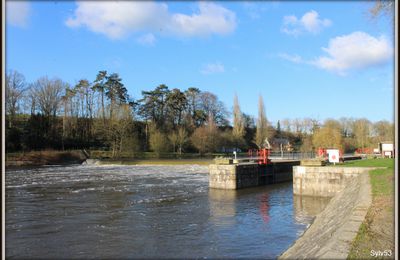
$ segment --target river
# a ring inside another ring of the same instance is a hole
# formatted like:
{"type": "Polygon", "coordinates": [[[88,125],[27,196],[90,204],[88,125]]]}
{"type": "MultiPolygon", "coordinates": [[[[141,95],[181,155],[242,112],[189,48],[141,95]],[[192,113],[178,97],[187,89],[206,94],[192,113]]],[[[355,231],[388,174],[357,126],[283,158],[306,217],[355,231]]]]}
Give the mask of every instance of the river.
{"type": "Polygon", "coordinates": [[[288,248],[304,231],[314,218],[328,203],[328,199],[292,196],[292,183],[285,183],[233,191],[208,189],[208,168],[204,166],[189,165],[175,166],[77,166],[44,167],[6,171],[6,257],[15,258],[142,258],[263,258],[275,258],[288,248]]]}

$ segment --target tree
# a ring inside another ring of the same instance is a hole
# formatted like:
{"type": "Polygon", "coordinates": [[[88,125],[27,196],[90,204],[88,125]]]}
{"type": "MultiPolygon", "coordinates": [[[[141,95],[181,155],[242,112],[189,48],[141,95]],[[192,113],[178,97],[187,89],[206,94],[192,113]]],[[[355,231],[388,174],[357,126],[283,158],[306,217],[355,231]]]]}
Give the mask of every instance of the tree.
{"type": "Polygon", "coordinates": [[[96,91],[100,93],[101,109],[101,112],[103,120],[103,123],[105,126],[105,85],[107,73],[107,71],[99,71],[94,82],[94,84],[92,88],[95,92],[96,91]]]}
{"type": "Polygon", "coordinates": [[[281,129],[280,120],[277,121],[276,133],[279,138],[281,135],[282,130],[281,129]]]}
{"type": "Polygon", "coordinates": [[[376,18],[375,19],[381,15],[385,15],[390,17],[393,22],[394,17],[395,3],[395,1],[387,0],[376,0],[375,3],[372,8],[371,7],[369,11],[370,13],[372,18],[376,18]]]}
{"type": "Polygon", "coordinates": [[[191,139],[193,144],[198,151],[202,154],[206,152],[212,152],[216,150],[219,146],[219,142],[220,136],[219,131],[213,117],[211,113],[210,113],[208,117],[206,125],[200,127],[195,130],[193,134],[191,139]]]}
{"type": "Polygon", "coordinates": [[[133,117],[131,107],[127,104],[123,104],[116,107],[114,111],[114,115],[108,122],[108,129],[107,127],[108,132],[107,137],[108,137],[108,141],[112,149],[112,157],[117,157],[121,152],[124,148],[125,141],[129,139],[132,135],[131,131],[133,124],[133,117]]]}
{"type": "Polygon", "coordinates": [[[167,152],[168,150],[169,142],[168,144],[168,139],[163,132],[162,132],[154,126],[152,125],[150,129],[150,138],[149,143],[150,141],[150,147],[156,155],[158,157],[160,157],[162,153],[167,152]]]}
{"type": "Polygon", "coordinates": [[[22,74],[16,71],[11,71],[5,75],[5,102],[6,114],[9,118],[8,119],[8,127],[12,127],[14,123],[15,117],[19,110],[19,104],[21,100],[26,89],[26,85],[25,78],[22,74]]]}
{"type": "Polygon", "coordinates": [[[354,119],[351,118],[341,117],[339,120],[340,125],[342,134],[344,138],[349,137],[351,137],[353,133],[352,132],[352,127],[354,119]]]}
{"type": "Polygon", "coordinates": [[[160,129],[164,129],[166,110],[166,100],[169,92],[168,86],[162,84],[151,91],[142,91],[143,98],[139,100],[140,105],[139,108],[139,113],[145,120],[149,120],[155,123],[156,127],[160,129]]]}
{"type": "Polygon", "coordinates": [[[187,101],[187,112],[186,116],[187,124],[192,127],[194,127],[196,119],[195,117],[196,115],[198,96],[200,92],[201,91],[197,88],[191,87],[192,88],[188,88],[184,93],[187,101]]]}
{"type": "Polygon", "coordinates": [[[188,140],[188,133],[184,127],[179,127],[178,130],[177,134],[178,138],[177,140],[178,150],[179,154],[182,154],[184,146],[187,144],[188,140]]]}
{"type": "Polygon", "coordinates": [[[168,140],[169,140],[172,146],[173,151],[175,154],[177,145],[178,141],[178,137],[179,139],[177,131],[172,131],[168,136],[168,140]]]}
{"type": "Polygon", "coordinates": [[[265,111],[263,100],[261,95],[259,95],[258,108],[258,114],[256,130],[256,136],[255,141],[256,145],[260,148],[262,148],[266,145],[265,142],[268,137],[268,124],[266,116],[265,111]]]}
{"type": "Polygon", "coordinates": [[[127,91],[127,90],[122,82],[122,80],[117,73],[112,73],[111,75],[107,76],[106,75],[105,90],[105,94],[107,98],[108,98],[110,102],[109,107],[109,118],[112,119],[113,117],[113,112],[116,107],[122,104],[126,104],[128,102],[129,98],[127,91]]]}
{"type": "Polygon", "coordinates": [[[62,98],[62,93],[64,89],[69,85],[58,78],[52,79],[48,79],[48,77],[42,77],[35,82],[33,86],[33,93],[36,97],[36,99],[39,109],[40,113],[47,117],[53,116],[54,117],[56,116],[59,110],[62,98]]]}
{"type": "Polygon", "coordinates": [[[199,101],[198,106],[198,110],[203,111],[202,115],[207,115],[208,118],[211,114],[216,124],[220,126],[223,126],[228,124],[227,117],[228,113],[223,103],[219,100],[218,99],[216,95],[210,92],[204,91],[206,92],[202,92],[198,95],[199,101]]]}
{"type": "Polygon", "coordinates": [[[42,77],[37,80],[32,86],[31,90],[38,108],[38,112],[43,116],[43,120],[42,129],[45,139],[46,145],[50,147],[56,147],[60,145],[62,138],[60,133],[62,133],[62,129],[58,129],[58,120],[57,116],[60,111],[62,100],[63,92],[69,85],[61,80],[56,78],[50,79],[47,77],[42,77]]]}
{"type": "Polygon", "coordinates": [[[313,151],[314,146],[313,148],[312,136],[307,134],[308,135],[303,136],[302,141],[302,143],[300,149],[301,152],[309,152],[313,151]]]}
{"type": "Polygon", "coordinates": [[[385,120],[381,120],[373,124],[373,135],[374,133],[376,143],[387,141],[394,141],[394,125],[391,123],[385,120]]]}
{"type": "Polygon", "coordinates": [[[371,122],[368,120],[364,118],[360,119],[358,119],[353,122],[352,131],[353,132],[356,144],[358,147],[364,149],[368,144],[369,146],[369,138],[370,134],[371,122]]]}
{"type": "Polygon", "coordinates": [[[243,143],[243,137],[245,134],[245,124],[242,112],[241,112],[238,100],[236,93],[234,97],[233,112],[233,128],[232,132],[233,138],[236,144],[237,145],[243,143]]]}
{"type": "Polygon", "coordinates": [[[194,132],[191,137],[191,141],[195,148],[199,151],[200,155],[203,155],[207,150],[207,142],[208,135],[207,130],[205,126],[201,126],[201,127],[196,128],[194,132]]]}
{"type": "Polygon", "coordinates": [[[291,132],[291,123],[289,119],[285,118],[286,119],[283,119],[281,123],[282,123],[283,130],[287,132],[291,132]]]}
{"type": "Polygon", "coordinates": [[[170,92],[167,94],[166,101],[167,109],[169,112],[170,121],[172,122],[173,126],[174,129],[176,125],[180,125],[182,120],[183,114],[183,112],[186,108],[188,104],[185,94],[178,89],[175,88],[170,92]]]}
{"type": "Polygon", "coordinates": [[[169,134],[168,138],[170,142],[173,147],[173,152],[177,152],[176,151],[181,155],[184,147],[188,141],[188,134],[185,128],[181,126],[176,130],[175,130],[169,134]]]}
{"type": "Polygon", "coordinates": [[[342,149],[342,136],[340,130],[340,128],[334,127],[333,128],[333,124],[328,123],[326,124],[315,132],[312,138],[312,143],[314,147],[329,148],[333,148],[342,149]]]}

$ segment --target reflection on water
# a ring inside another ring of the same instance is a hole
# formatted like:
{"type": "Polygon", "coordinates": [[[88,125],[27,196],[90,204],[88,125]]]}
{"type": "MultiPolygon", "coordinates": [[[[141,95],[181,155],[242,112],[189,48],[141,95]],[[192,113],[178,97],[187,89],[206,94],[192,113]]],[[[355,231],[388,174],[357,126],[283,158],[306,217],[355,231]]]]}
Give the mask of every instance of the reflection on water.
{"type": "Polygon", "coordinates": [[[208,184],[207,166],[86,166],[52,167],[7,171],[6,176],[6,256],[17,258],[166,258],[192,258],[196,257],[213,258],[236,258],[240,257],[255,258],[274,258],[290,246],[323,207],[325,202],[311,202],[306,198],[300,199],[292,194],[292,183],[286,183],[234,191],[209,189],[208,184]]]}
{"type": "Polygon", "coordinates": [[[321,212],[322,212],[331,199],[332,198],[326,197],[315,197],[309,196],[293,195],[293,205],[296,222],[297,221],[300,223],[306,223],[304,224],[310,223],[315,216],[321,212]]]}
{"type": "Polygon", "coordinates": [[[210,208],[210,220],[216,225],[227,225],[232,226],[237,223],[235,223],[236,208],[235,204],[237,196],[237,192],[235,190],[231,190],[209,189],[208,196],[210,208]]]}

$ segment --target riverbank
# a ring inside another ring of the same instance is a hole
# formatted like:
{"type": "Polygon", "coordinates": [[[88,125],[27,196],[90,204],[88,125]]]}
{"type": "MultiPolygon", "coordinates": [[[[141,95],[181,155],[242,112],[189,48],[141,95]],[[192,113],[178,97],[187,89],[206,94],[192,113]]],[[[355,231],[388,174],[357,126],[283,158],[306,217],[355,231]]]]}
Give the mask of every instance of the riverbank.
{"type": "Polygon", "coordinates": [[[14,167],[37,166],[50,165],[59,165],[80,164],[86,160],[87,156],[83,151],[48,151],[35,151],[24,153],[12,153],[6,154],[6,158],[5,165],[7,168],[14,167]]]}
{"type": "Polygon", "coordinates": [[[24,153],[11,153],[6,155],[6,168],[21,167],[25,167],[49,165],[60,165],[79,164],[83,163],[88,159],[89,164],[106,165],[178,165],[187,165],[191,164],[200,165],[208,165],[212,163],[213,159],[211,158],[188,158],[176,159],[172,158],[166,159],[150,158],[152,157],[137,159],[128,158],[116,159],[102,158],[90,155],[90,160],[88,154],[83,151],[78,150],[76,151],[35,151],[24,153]]]}
{"type": "Polygon", "coordinates": [[[344,163],[343,167],[386,167],[382,169],[371,170],[367,173],[361,173],[354,177],[349,179],[347,184],[344,189],[335,195],[324,211],[319,214],[315,219],[313,223],[297,241],[279,257],[284,259],[299,258],[323,258],[346,259],[344,258],[359,259],[372,258],[376,255],[394,257],[394,159],[373,159],[344,163]]]}
{"type": "Polygon", "coordinates": [[[104,159],[101,160],[97,159],[89,159],[88,162],[89,164],[104,165],[207,165],[207,166],[213,162],[213,160],[211,159],[128,159],[122,160],[114,159],[116,160],[104,159]]]}

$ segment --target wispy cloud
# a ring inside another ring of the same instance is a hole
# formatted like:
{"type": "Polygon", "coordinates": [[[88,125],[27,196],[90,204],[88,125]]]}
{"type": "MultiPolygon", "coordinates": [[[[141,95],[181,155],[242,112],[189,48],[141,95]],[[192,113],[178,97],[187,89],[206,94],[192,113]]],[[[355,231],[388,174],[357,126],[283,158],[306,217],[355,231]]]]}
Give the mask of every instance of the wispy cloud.
{"type": "Polygon", "coordinates": [[[137,42],[143,45],[148,46],[152,46],[154,45],[156,40],[155,36],[151,33],[150,33],[143,35],[138,38],[137,37],[137,42]]]}
{"type": "Polygon", "coordinates": [[[164,3],[141,1],[97,2],[83,1],[78,3],[73,16],[68,18],[65,23],[70,27],[79,27],[83,26],[94,32],[103,34],[112,39],[119,39],[128,35],[133,32],[142,31],[154,34],[156,33],[163,34],[175,35],[183,37],[198,37],[216,34],[222,35],[231,33],[236,29],[236,16],[234,12],[214,3],[204,2],[199,2],[197,12],[189,15],[181,13],[171,13],[168,9],[168,5],[164,3]]]}
{"type": "Polygon", "coordinates": [[[291,62],[299,64],[300,63],[304,63],[304,61],[301,56],[300,56],[296,54],[292,55],[285,53],[279,53],[278,56],[279,57],[283,59],[287,60],[291,62]]]}
{"type": "Polygon", "coordinates": [[[31,12],[31,6],[29,2],[27,1],[12,1],[8,0],[7,2],[6,0],[6,21],[11,25],[19,27],[26,27],[28,24],[29,17],[31,12]]]}
{"type": "Polygon", "coordinates": [[[321,32],[323,28],[328,27],[332,24],[331,20],[327,19],[319,19],[319,15],[316,11],[312,10],[303,15],[300,19],[293,15],[283,17],[283,24],[280,30],[285,33],[290,35],[297,36],[301,34],[306,32],[314,34],[321,32]]]}
{"type": "Polygon", "coordinates": [[[214,62],[216,63],[211,63],[203,65],[202,69],[200,71],[201,73],[206,75],[209,74],[213,74],[226,72],[225,71],[224,65],[219,62],[214,62]]]}

